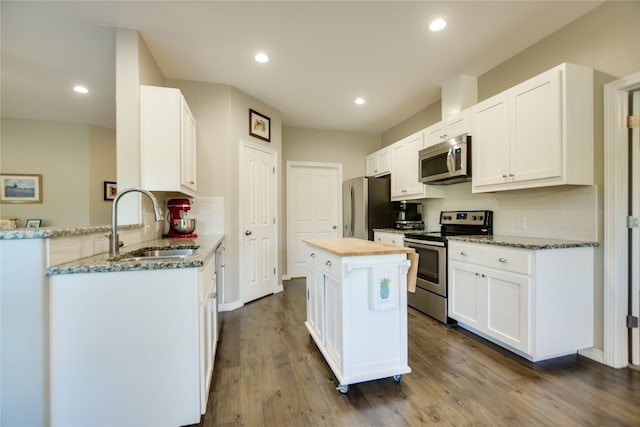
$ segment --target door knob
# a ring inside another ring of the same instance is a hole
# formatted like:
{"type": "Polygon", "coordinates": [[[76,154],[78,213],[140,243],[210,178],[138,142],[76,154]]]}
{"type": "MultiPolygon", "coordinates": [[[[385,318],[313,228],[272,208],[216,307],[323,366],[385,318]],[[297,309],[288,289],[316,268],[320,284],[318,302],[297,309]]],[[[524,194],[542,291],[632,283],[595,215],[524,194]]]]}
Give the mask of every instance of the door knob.
{"type": "Polygon", "coordinates": [[[248,230],[246,230],[245,233],[246,236],[248,236],[252,235],[252,231],[248,230]]]}

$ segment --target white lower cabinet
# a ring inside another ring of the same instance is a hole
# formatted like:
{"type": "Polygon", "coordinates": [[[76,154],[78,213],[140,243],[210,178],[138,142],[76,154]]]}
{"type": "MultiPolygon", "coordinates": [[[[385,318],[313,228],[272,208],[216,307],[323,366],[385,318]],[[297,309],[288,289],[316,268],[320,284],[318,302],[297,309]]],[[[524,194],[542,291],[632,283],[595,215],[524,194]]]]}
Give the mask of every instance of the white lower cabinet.
{"type": "Polygon", "coordinates": [[[211,382],[218,335],[215,260],[213,256],[203,267],[159,270],[55,275],[50,277],[50,366],[51,426],[83,425],[100,426],[172,426],[197,424],[205,411],[211,382]]]}
{"type": "Polygon", "coordinates": [[[520,249],[462,242],[449,241],[449,292],[449,316],[458,321],[460,325],[532,361],[537,361],[573,353],[593,345],[593,249],[588,247],[536,250],[520,249]]]}
{"type": "Polygon", "coordinates": [[[199,291],[200,331],[200,401],[201,413],[205,415],[212,377],[218,338],[217,299],[217,290],[216,263],[215,259],[210,259],[199,271],[198,285],[199,291]]]}
{"type": "Polygon", "coordinates": [[[405,254],[340,257],[327,251],[307,245],[308,256],[307,291],[307,319],[305,324],[309,333],[339,382],[341,391],[346,392],[350,384],[393,376],[398,382],[402,375],[411,371],[408,365],[406,279],[408,264],[405,254]],[[389,293],[381,298],[380,282],[385,282],[389,293]]]}

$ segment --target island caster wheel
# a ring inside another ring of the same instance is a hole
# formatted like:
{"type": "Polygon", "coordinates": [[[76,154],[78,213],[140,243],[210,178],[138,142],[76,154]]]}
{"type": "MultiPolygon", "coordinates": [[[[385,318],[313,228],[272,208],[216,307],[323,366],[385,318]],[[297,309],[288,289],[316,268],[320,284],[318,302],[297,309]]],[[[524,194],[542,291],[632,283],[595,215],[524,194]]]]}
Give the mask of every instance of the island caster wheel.
{"type": "Polygon", "coordinates": [[[394,374],[393,379],[396,383],[400,383],[402,379],[402,375],[395,375],[394,374]]]}
{"type": "Polygon", "coordinates": [[[343,394],[347,394],[349,389],[349,385],[340,384],[337,388],[338,391],[343,394]]]}

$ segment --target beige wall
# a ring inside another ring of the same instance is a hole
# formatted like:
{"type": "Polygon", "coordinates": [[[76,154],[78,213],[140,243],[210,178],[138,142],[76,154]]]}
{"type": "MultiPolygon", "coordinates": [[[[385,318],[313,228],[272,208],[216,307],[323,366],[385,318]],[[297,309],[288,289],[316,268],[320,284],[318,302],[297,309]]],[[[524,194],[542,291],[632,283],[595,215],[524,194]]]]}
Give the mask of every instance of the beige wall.
{"type": "Polygon", "coordinates": [[[283,151],[282,164],[284,170],[287,161],[308,161],[338,163],[343,165],[343,180],[365,175],[366,171],[365,156],[381,148],[380,135],[376,134],[298,128],[292,127],[284,127],[283,132],[283,151]]]}
{"type": "Polygon", "coordinates": [[[109,224],[111,219],[111,212],[112,202],[104,200],[104,182],[107,181],[115,182],[117,180],[116,163],[116,148],[115,131],[111,129],[107,129],[89,126],[89,177],[90,187],[89,208],[90,224],[96,225],[109,224]]]}
{"type": "MultiPolygon", "coordinates": [[[[239,189],[239,141],[243,140],[265,145],[277,152],[277,162],[280,158],[282,145],[281,116],[279,111],[255,98],[231,86],[220,84],[167,79],[165,86],[175,87],[181,90],[197,122],[198,182],[198,197],[224,197],[225,239],[225,246],[227,250],[225,299],[224,303],[232,303],[240,299],[239,280],[240,257],[239,236],[239,218],[238,214],[241,195],[239,189]],[[260,112],[271,119],[271,140],[270,144],[248,135],[249,108],[260,112]]],[[[282,245],[284,232],[283,226],[279,225],[278,234],[280,243],[278,261],[280,272],[284,262],[282,245]]],[[[279,215],[282,216],[282,206],[281,171],[278,171],[278,197],[279,215]]]]}
{"type": "MultiPolygon", "coordinates": [[[[596,71],[595,102],[598,106],[602,98],[602,85],[615,78],[619,78],[640,71],[640,1],[608,1],[580,18],[478,77],[478,101],[483,100],[563,62],[568,62],[593,67],[596,71]]],[[[382,133],[382,142],[385,146],[441,120],[441,103],[438,101],[382,133]]]]}
{"type": "MultiPolygon", "coordinates": [[[[478,100],[483,100],[560,63],[568,62],[594,67],[594,159],[595,187],[566,187],[477,195],[473,195],[459,185],[448,188],[445,199],[423,202],[423,209],[432,227],[437,225],[437,216],[440,210],[469,208],[476,209],[496,209],[496,231],[505,230],[510,233],[546,237],[552,237],[561,232],[561,237],[603,241],[603,85],[611,81],[640,71],[640,2],[625,2],[609,1],[489,71],[478,77],[478,100]],[[526,231],[515,228],[516,218],[527,215],[529,224],[526,231]],[[551,200],[553,209],[546,209],[551,200]]],[[[595,329],[595,348],[601,350],[603,346],[603,254],[601,245],[596,251],[594,274],[596,278],[594,299],[595,329]]],[[[425,115],[398,124],[383,134],[383,142],[389,143],[418,130],[422,119],[423,128],[432,124],[433,117],[425,115]]],[[[434,116],[440,106],[435,104],[422,111],[432,109],[434,116]]]]}
{"type": "Polygon", "coordinates": [[[2,119],[2,137],[0,143],[0,169],[2,173],[42,174],[43,179],[42,190],[43,204],[0,204],[0,216],[17,216],[23,226],[26,219],[34,218],[43,220],[43,226],[62,226],[97,225],[109,223],[104,219],[110,208],[110,202],[103,202],[102,189],[102,181],[115,179],[115,136],[114,131],[81,124],[19,119],[2,119]],[[99,156],[99,164],[96,168],[95,156],[99,156]]]}
{"type": "Polygon", "coordinates": [[[404,121],[383,132],[381,136],[382,145],[386,146],[398,141],[405,137],[421,130],[431,125],[440,121],[442,113],[441,101],[440,100],[418,112],[404,121]]]}

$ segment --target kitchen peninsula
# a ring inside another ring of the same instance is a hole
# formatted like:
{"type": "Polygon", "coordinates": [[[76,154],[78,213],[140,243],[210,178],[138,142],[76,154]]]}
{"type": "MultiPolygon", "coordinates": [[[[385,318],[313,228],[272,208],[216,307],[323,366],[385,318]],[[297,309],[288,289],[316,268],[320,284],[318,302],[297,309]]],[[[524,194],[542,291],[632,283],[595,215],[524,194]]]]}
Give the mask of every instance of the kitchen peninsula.
{"type": "Polygon", "coordinates": [[[193,239],[160,239],[147,241],[129,248],[129,252],[114,258],[105,253],[48,268],[50,297],[50,363],[51,417],[52,425],[185,425],[198,423],[205,412],[215,357],[218,332],[217,303],[218,250],[224,238],[221,234],[193,239]]]}
{"type": "Polygon", "coordinates": [[[403,374],[409,373],[407,338],[407,275],[410,265],[406,254],[414,253],[412,249],[352,238],[306,239],[308,269],[307,278],[307,314],[306,327],[337,379],[339,392],[347,393],[349,384],[389,377],[399,382],[403,374]]]}

